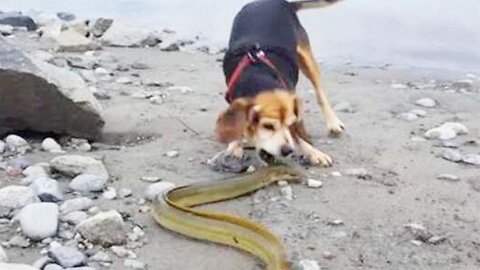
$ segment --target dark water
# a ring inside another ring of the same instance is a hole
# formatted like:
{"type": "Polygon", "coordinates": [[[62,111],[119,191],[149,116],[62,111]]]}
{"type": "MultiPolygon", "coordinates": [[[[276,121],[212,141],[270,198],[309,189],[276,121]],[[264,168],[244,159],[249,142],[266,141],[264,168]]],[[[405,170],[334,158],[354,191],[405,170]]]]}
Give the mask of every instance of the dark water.
{"type": "MultiPolygon", "coordinates": [[[[480,0],[346,0],[336,5],[325,9],[304,11],[300,13],[300,18],[310,35],[315,52],[319,59],[331,63],[349,61],[358,64],[374,64],[391,63],[402,66],[476,72],[480,72],[480,0]]],[[[247,1],[241,0],[23,0],[0,0],[0,10],[38,10],[50,12],[69,11],[84,17],[108,16],[117,19],[126,20],[158,29],[166,27],[174,29],[184,35],[200,34],[206,37],[209,43],[219,45],[225,44],[232,19],[238,9],[247,1]]]]}

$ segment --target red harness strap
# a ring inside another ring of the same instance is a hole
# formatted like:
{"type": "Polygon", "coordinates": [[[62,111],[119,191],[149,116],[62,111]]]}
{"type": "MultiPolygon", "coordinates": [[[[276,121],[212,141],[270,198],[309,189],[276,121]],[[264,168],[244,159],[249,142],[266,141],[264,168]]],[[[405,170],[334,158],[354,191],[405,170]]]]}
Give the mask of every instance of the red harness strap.
{"type": "Polygon", "coordinates": [[[283,75],[275,65],[266,55],[263,51],[259,50],[254,57],[250,52],[245,55],[241,60],[237,66],[232,74],[228,83],[228,89],[225,98],[230,104],[233,100],[233,96],[235,88],[245,68],[254,63],[260,61],[274,71],[280,82],[284,88],[288,88],[287,81],[283,75]]]}

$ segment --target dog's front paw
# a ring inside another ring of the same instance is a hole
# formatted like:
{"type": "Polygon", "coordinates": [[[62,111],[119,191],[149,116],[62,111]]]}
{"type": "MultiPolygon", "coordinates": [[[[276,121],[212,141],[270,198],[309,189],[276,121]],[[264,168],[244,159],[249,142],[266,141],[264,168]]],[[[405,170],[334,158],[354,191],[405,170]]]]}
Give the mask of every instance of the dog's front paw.
{"type": "Polygon", "coordinates": [[[311,164],[313,165],[325,167],[331,167],[333,163],[332,158],[328,155],[318,150],[314,149],[306,156],[308,157],[311,164]]]}
{"type": "Polygon", "coordinates": [[[333,137],[338,137],[345,129],[345,124],[335,116],[330,119],[332,120],[327,121],[327,126],[329,133],[330,136],[333,137]]]}

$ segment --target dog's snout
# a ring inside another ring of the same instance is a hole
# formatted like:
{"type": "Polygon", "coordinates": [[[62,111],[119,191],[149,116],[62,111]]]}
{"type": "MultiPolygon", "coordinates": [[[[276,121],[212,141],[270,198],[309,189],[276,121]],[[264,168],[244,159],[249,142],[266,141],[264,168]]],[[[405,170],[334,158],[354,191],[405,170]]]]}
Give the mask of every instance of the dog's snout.
{"type": "Polygon", "coordinates": [[[293,151],[293,149],[289,146],[285,145],[281,147],[281,155],[284,157],[289,156],[293,151]]]}

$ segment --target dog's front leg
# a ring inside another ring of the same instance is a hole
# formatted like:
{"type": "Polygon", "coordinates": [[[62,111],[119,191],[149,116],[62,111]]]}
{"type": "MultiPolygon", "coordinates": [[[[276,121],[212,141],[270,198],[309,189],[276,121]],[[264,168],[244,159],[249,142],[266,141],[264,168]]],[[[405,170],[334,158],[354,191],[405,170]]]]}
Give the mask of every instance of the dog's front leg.
{"type": "Polygon", "coordinates": [[[300,138],[298,138],[296,142],[299,150],[301,154],[308,158],[310,162],[314,165],[318,165],[324,167],[328,167],[332,166],[333,162],[330,156],[322,152],[311,145],[311,144],[300,138]]]}
{"type": "Polygon", "coordinates": [[[239,159],[242,159],[244,155],[243,144],[241,140],[235,140],[237,141],[230,142],[227,147],[227,151],[226,149],[227,154],[235,157],[239,159]]]}

